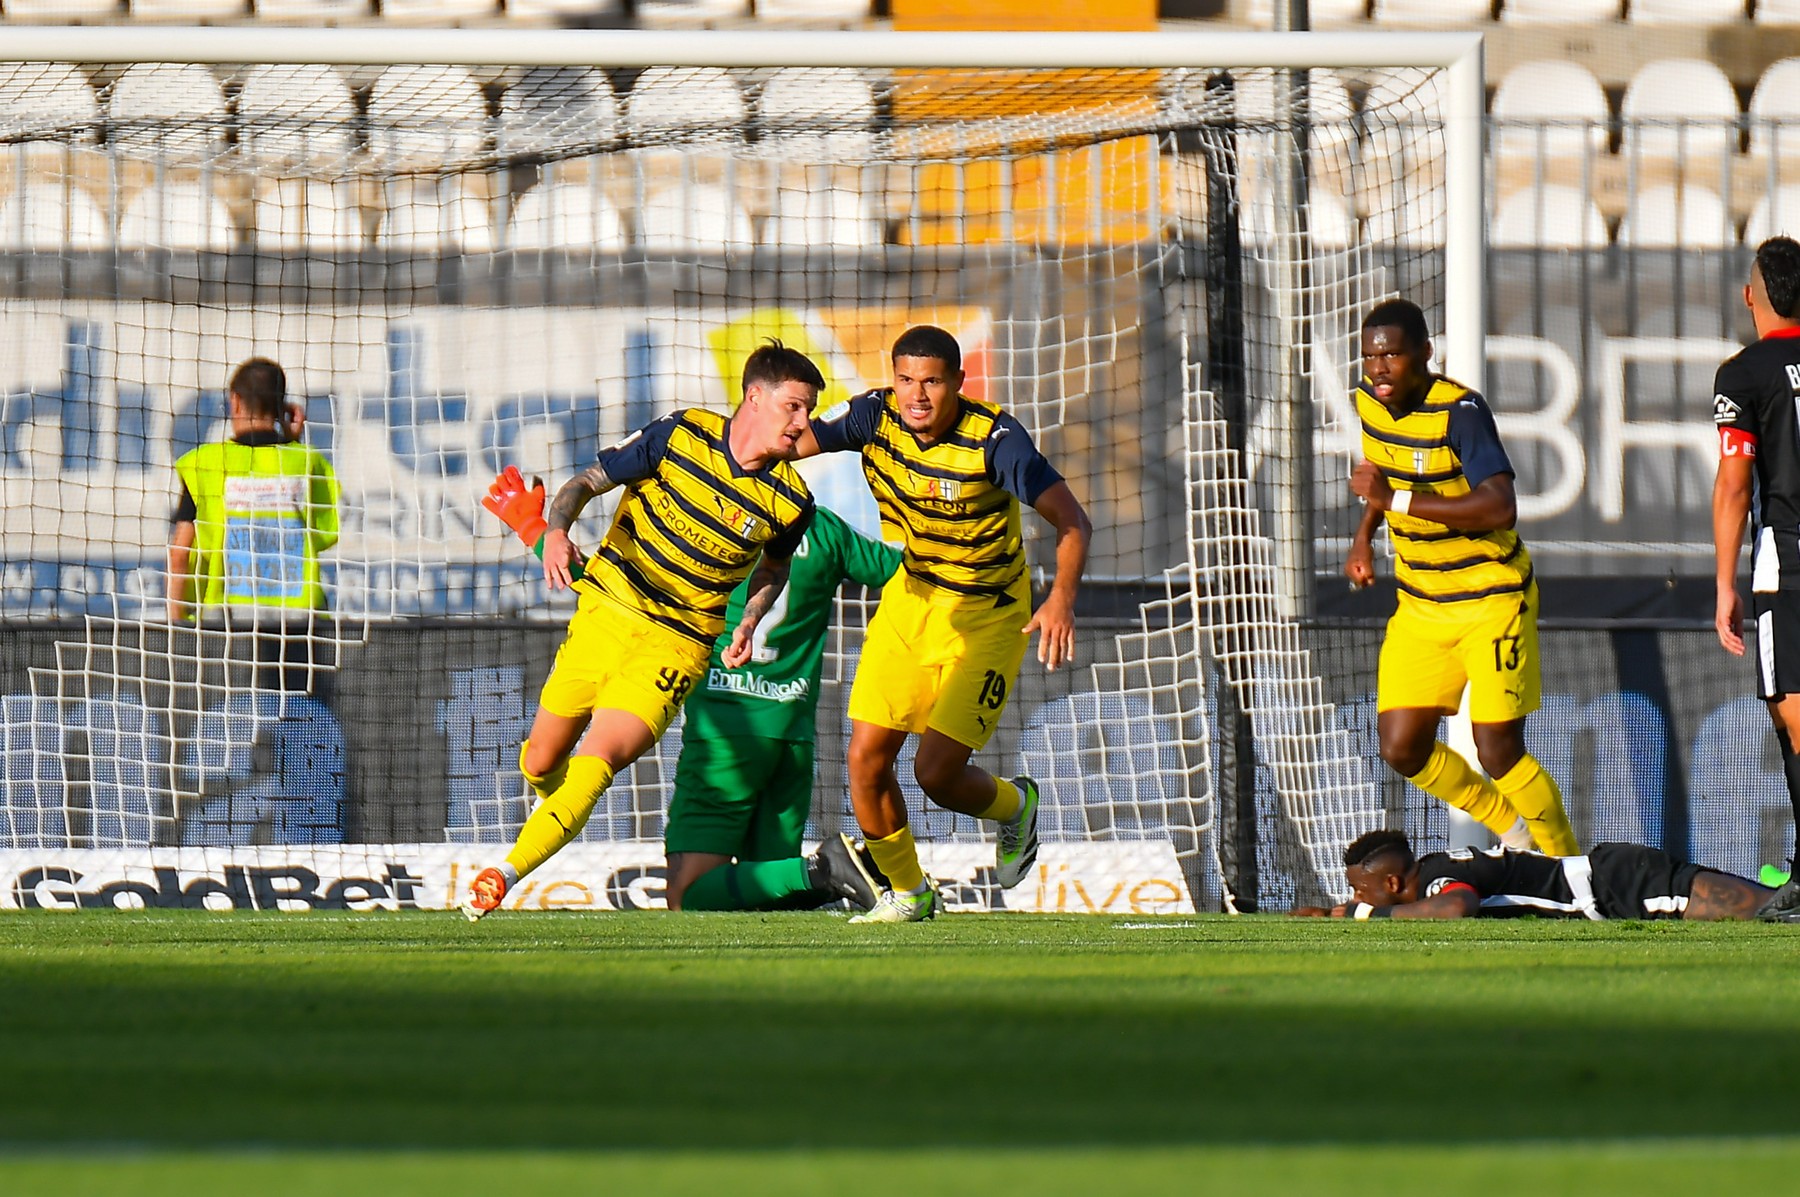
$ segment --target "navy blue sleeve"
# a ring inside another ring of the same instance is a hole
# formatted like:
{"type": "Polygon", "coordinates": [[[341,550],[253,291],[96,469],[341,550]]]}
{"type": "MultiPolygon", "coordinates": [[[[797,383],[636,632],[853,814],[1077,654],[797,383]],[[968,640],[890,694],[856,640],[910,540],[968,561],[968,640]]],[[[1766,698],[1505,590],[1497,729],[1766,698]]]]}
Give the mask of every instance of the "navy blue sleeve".
{"type": "Polygon", "coordinates": [[[779,558],[791,558],[797,550],[802,540],[812,524],[816,509],[814,502],[809,497],[801,513],[792,524],[764,544],[764,554],[779,558]]]}
{"type": "Polygon", "coordinates": [[[871,390],[849,400],[842,412],[827,420],[814,421],[812,428],[822,452],[834,452],[861,448],[875,438],[887,393],[885,390],[871,390]]]}
{"type": "Polygon", "coordinates": [[[989,434],[984,448],[988,478],[1030,507],[1042,493],[1064,479],[1037,449],[1023,425],[1013,415],[1001,413],[989,434]]]}
{"type": "Polygon", "coordinates": [[[1514,470],[1500,441],[1491,411],[1479,395],[1472,392],[1457,401],[1450,413],[1448,423],[1448,441],[1460,460],[1465,478],[1472,490],[1490,477],[1501,474],[1514,475],[1514,470]]]}
{"type": "Polygon", "coordinates": [[[596,462],[613,482],[623,484],[639,481],[650,476],[665,456],[670,438],[679,418],[675,413],[654,421],[600,452],[596,462]]]}

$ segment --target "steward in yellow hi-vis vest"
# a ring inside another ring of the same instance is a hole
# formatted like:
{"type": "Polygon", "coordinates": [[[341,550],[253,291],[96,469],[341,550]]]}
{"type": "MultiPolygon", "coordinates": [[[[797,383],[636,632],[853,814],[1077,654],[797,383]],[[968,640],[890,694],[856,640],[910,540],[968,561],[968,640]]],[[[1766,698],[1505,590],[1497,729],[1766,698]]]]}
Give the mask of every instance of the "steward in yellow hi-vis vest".
{"type": "Polygon", "coordinates": [[[725,441],[726,416],[714,411],[689,408],[658,420],[599,455],[597,464],[611,480],[628,485],[605,539],[584,565],[584,577],[573,585],[578,594],[600,594],[656,625],[691,640],[705,652],[721,634],[730,594],[748,575],[765,545],[781,558],[792,556],[812,518],[814,504],[805,482],[790,462],[778,461],[759,471],[745,471],[732,459],[725,441]]]}
{"type": "Polygon", "coordinates": [[[338,541],[339,485],[325,455],[297,441],[303,415],[286,407],[286,376],[275,362],[259,358],[245,362],[232,376],[229,394],[232,440],[191,449],[175,463],[182,490],[172,522],[168,599],[172,621],[191,620],[207,610],[245,608],[322,612],[329,606],[321,579],[320,554],[338,541]]]}
{"type": "Polygon", "coordinates": [[[1479,393],[1430,371],[1431,348],[1423,312],[1407,300],[1389,300],[1372,309],[1362,326],[1363,378],[1355,393],[1364,459],[1352,474],[1351,489],[1366,505],[1344,568],[1353,586],[1367,586],[1374,578],[1372,534],[1385,517],[1393,543],[1398,601],[1383,643],[1378,674],[1378,712],[1381,756],[1396,772],[1490,828],[1508,846],[1568,857],[1579,850],[1555,782],[1524,749],[1524,720],[1539,704],[1538,593],[1528,553],[1514,528],[1517,516],[1512,467],[1499,439],[1492,413],[1479,393]],[[1465,691],[1483,776],[1436,738],[1441,717],[1459,710],[1465,691]]]}
{"type": "Polygon", "coordinates": [[[942,328],[921,325],[905,331],[892,346],[893,386],[860,394],[840,413],[814,424],[811,452],[858,451],[887,536],[903,545],[902,567],[886,585],[865,636],[850,699],[850,797],[870,852],[891,887],[860,921],[915,921],[935,917],[939,903],[919,864],[894,768],[908,736],[920,735],[913,776],[936,805],[996,823],[996,877],[1004,888],[1014,887],[1036,867],[1038,786],[1029,778],[998,779],[969,761],[999,726],[1032,631],[1039,632],[1039,659],[1051,670],[1070,658],[1074,644],[1074,603],[1092,527],[1067,484],[1033,444],[1023,425],[994,404],[962,395],[961,349],[942,328]],[[1021,529],[1020,503],[1030,505],[1056,529],[1056,577],[1050,592],[1033,613],[1021,529]]]}

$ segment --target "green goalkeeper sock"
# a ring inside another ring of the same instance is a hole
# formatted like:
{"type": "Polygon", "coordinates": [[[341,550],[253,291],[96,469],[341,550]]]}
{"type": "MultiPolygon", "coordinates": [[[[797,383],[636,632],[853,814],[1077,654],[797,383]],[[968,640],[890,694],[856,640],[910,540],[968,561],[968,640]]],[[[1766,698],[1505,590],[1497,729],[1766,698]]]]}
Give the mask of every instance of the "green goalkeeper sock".
{"type": "Polygon", "coordinates": [[[812,891],[806,860],[801,857],[774,861],[746,862],[722,865],[696,879],[686,890],[682,900],[684,910],[748,910],[761,909],[791,896],[812,891]]]}

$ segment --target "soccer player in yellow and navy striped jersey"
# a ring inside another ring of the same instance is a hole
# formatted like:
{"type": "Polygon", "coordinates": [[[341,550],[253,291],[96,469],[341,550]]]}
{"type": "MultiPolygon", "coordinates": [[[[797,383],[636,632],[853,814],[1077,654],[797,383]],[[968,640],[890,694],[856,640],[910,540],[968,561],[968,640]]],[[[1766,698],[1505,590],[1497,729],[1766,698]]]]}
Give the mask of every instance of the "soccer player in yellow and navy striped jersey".
{"type": "Polygon", "coordinates": [[[885,586],[864,642],[850,701],[849,775],[852,803],[870,851],[892,887],[860,921],[909,921],[935,916],[937,899],[920,868],[894,766],[909,735],[921,736],[913,769],[927,797],[943,807],[997,822],[997,873],[1002,886],[1015,886],[1035,863],[1037,790],[1029,778],[999,779],[969,762],[999,724],[1032,630],[1039,632],[1039,659],[1052,670],[1071,657],[1074,644],[1074,602],[1092,529],[1079,502],[1016,419],[990,403],[962,395],[961,347],[947,331],[922,325],[904,332],[892,348],[894,386],[855,397],[844,412],[816,424],[801,453],[858,450],[887,538],[903,545],[902,567],[885,586]],[[1033,614],[1019,506],[1028,503],[1056,528],[1057,573],[1051,591],[1033,614]]]}
{"type": "Polygon", "coordinates": [[[1384,639],[1379,665],[1378,726],[1382,758],[1418,787],[1467,812],[1512,846],[1566,857],[1579,851],[1556,783],[1524,749],[1524,718],[1539,705],[1538,594],[1529,555],[1514,528],[1517,512],[1512,467],[1499,439],[1491,411],[1479,394],[1430,370],[1431,346],[1423,313],[1415,303],[1397,299],[1378,304],[1364,319],[1361,335],[1364,376],[1355,394],[1364,458],[1352,475],[1351,487],[1367,504],[1344,569],[1355,587],[1373,581],[1372,533],[1385,516],[1394,548],[1398,602],[1384,639]],[[1478,757],[1491,781],[1436,738],[1441,718],[1456,711],[1466,684],[1478,757]]]}
{"type": "Polygon", "coordinates": [[[723,631],[730,594],[749,578],[743,614],[721,659],[731,669],[749,659],[752,635],[785,583],[792,556],[812,521],[813,498],[793,464],[824,379],[808,357],[773,341],[752,353],[744,366],[742,403],[730,417],[698,408],[683,409],[647,425],[601,453],[595,463],[559,489],[549,507],[543,554],[545,578],[553,590],[573,585],[580,603],[543,691],[531,731],[520,752],[521,770],[540,799],[503,864],[479,873],[462,910],[473,921],[495,908],[514,884],[578,835],[611,779],[661,738],[707,664],[710,650],[723,631]],[[587,501],[618,486],[627,488],[607,535],[575,579],[569,531],[587,501]]]}

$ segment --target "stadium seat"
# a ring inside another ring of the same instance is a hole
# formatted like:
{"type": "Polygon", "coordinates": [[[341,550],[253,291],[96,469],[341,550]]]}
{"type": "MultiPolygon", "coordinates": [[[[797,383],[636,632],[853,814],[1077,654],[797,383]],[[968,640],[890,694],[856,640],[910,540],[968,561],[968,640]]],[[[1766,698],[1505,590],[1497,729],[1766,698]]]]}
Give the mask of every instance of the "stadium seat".
{"type": "Polygon", "coordinates": [[[251,0],[257,18],[294,20],[310,23],[326,23],[374,16],[374,0],[251,0]]]}
{"type": "Polygon", "coordinates": [[[158,249],[228,251],[235,238],[227,204],[205,182],[195,181],[167,181],[143,188],[127,206],[119,221],[118,246],[128,250],[158,249]]]}
{"type": "Polygon", "coordinates": [[[748,119],[744,98],[732,76],[717,68],[652,67],[639,76],[625,100],[625,124],[635,145],[675,142],[685,143],[742,139],[748,119]]]}
{"type": "MultiPolygon", "coordinates": [[[[1747,127],[1749,152],[1754,155],[1782,158],[1800,148],[1800,58],[1791,57],[1776,61],[1763,71],[1749,101],[1747,127]]],[[[1796,18],[1800,22],[1800,9],[1796,18]]]]}
{"type": "Polygon", "coordinates": [[[499,118],[499,148],[502,154],[558,153],[590,147],[611,147],[619,137],[619,108],[610,83],[602,72],[584,67],[534,67],[506,89],[502,97],[499,118]]]}
{"type": "Polygon", "coordinates": [[[1492,9],[1490,0],[1372,0],[1370,19],[1378,25],[1395,26],[1466,26],[1491,20],[1492,9]]]}
{"type": "Polygon", "coordinates": [[[524,250],[618,251],[626,245],[620,214],[601,191],[585,182],[542,184],[519,197],[512,216],[508,240],[509,248],[524,250]]]}
{"type": "Polygon", "coordinates": [[[781,161],[797,160],[843,162],[868,158],[873,147],[876,106],[871,85],[859,71],[842,68],[785,68],[774,72],[762,90],[757,105],[761,135],[781,161]]]}
{"type": "Polygon", "coordinates": [[[361,210],[353,182],[327,182],[316,180],[286,179],[267,183],[257,194],[255,204],[255,239],[259,249],[284,251],[325,250],[350,251],[361,247],[365,240],[361,210]]]}
{"type": "Polygon", "coordinates": [[[1680,187],[1670,184],[1652,186],[1634,194],[1629,201],[1618,231],[1618,245],[1641,249],[1721,249],[1736,244],[1735,223],[1720,197],[1709,188],[1690,183],[1680,187]]]}
{"type": "MultiPolygon", "coordinates": [[[[1310,196],[1309,205],[1310,219],[1308,231],[1314,246],[1322,250],[1339,250],[1348,248],[1356,242],[1357,222],[1347,206],[1336,197],[1316,188],[1310,196]]],[[[1243,213],[1241,235],[1246,243],[1266,248],[1275,242],[1277,230],[1277,215],[1274,202],[1266,196],[1246,205],[1243,213]]]]}
{"type": "Polygon", "coordinates": [[[0,64],[0,138],[11,140],[48,140],[92,143],[101,108],[91,85],[79,68],[69,63],[32,62],[0,64]]]}
{"type": "Polygon", "coordinates": [[[382,0],[381,11],[384,17],[402,23],[439,25],[459,19],[490,17],[499,15],[501,7],[497,0],[382,0]]]}
{"type": "Polygon", "coordinates": [[[1489,113],[1494,129],[1493,152],[1500,157],[1560,157],[1604,152],[1607,140],[1608,102],[1602,86],[1590,71],[1574,62],[1552,61],[1528,61],[1510,70],[1495,90],[1489,113]]]}
{"type": "Polygon", "coordinates": [[[1503,0],[1499,15],[1500,22],[1508,24],[1551,24],[1572,25],[1617,20],[1622,16],[1621,0],[1503,0]]]}
{"type": "Polygon", "coordinates": [[[5,0],[3,13],[14,23],[34,23],[51,24],[64,23],[81,17],[117,18],[121,11],[121,0],[5,0]]]}
{"type": "Polygon", "coordinates": [[[878,245],[883,241],[882,226],[873,213],[867,196],[860,192],[830,186],[829,168],[817,168],[817,174],[824,176],[816,187],[778,186],[775,209],[769,219],[764,240],[770,244],[832,248],[860,248],[878,245]]]}
{"type": "Polygon", "coordinates": [[[1490,243],[1493,248],[1516,249],[1598,249],[1607,247],[1608,235],[1605,220],[1596,204],[1577,188],[1554,184],[1523,188],[1500,201],[1490,232],[1490,243]]]}
{"type": "MultiPolygon", "coordinates": [[[[1309,24],[1315,29],[1346,26],[1362,22],[1368,17],[1369,0],[1309,0],[1309,24]]],[[[1252,27],[1266,29],[1273,26],[1273,0],[1249,0],[1236,8],[1239,19],[1252,27]]]]}
{"type": "Polygon", "coordinates": [[[246,13],[246,0],[128,0],[129,11],[133,17],[166,21],[172,18],[183,18],[195,22],[204,19],[243,17],[246,13]]]}
{"type": "Polygon", "coordinates": [[[236,101],[242,150],[260,165],[307,166],[341,162],[354,148],[355,105],[350,89],[335,68],[322,64],[267,64],[254,67],[246,74],[236,101]]]}
{"type": "Polygon", "coordinates": [[[94,251],[108,249],[113,242],[108,220],[96,203],[81,189],[58,183],[29,183],[0,205],[0,249],[11,251],[94,251]]]}
{"type": "Polygon", "coordinates": [[[1800,183],[1788,183],[1761,197],[1752,208],[1747,221],[1743,238],[1745,245],[1753,248],[1769,237],[1780,234],[1792,236],[1800,235],[1800,183]]]}
{"type": "Polygon", "coordinates": [[[1800,24],[1800,0],[1754,0],[1753,20],[1759,25],[1782,26],[1800,24]]]}
{"type": "Polygon", "coordinates": [[[1733,153],[1737,146],[1738,100],[1730,82],[1720,67],[1702,59],[1662,59],[1647,63],[1634,74],[1626,89],[1621,109],[1622,127],[1621,153],[1629,157],[1704,161],[1733,153]]]}
{"type": "Polygon", "coordinates": [[[220,83],[206,67],[195,63],[139,63],[129,67],[111,86],[107,108],[109,145],[124,152],[174,159],[208,158],[222,143],[226,127],[226,107],[220,83]]]}
{"type": "Polygon", "coordinates": [[[873,7],[871,0],[756,0],[756,14],[759,19],[816,23],[831,23],[843,27],[849,27],[871,19],[873,7]]]}
{"type": "Polygon", "coordinates": [[[434,254],[447,249],[471,253],[492,253],[496,246],[492,209],[483,197],[468,190],[453,176],[445,178],[393,179],[386,182],[385,209],[376,231],[377,246],[390,251],[434,254]]]}
{"type": "Polygon", "coordinates": [[[719,250],[748,247],[753,239],[749,217],[724,187],[702,184],[689,187],[670,189],[652,195],[638,214],[639,240],[645,249],[660,251],[719,250]]]}
{"type": "Polygon", "coordinates": [[[383,70],[372,90],[369,105],[372,147],[378,162],[391,168],[409,166],[431,169],[469,158],[481,151],[486,131],[486,104],[475,81],[466,68],[451,66],[395,65],[383,70]]]}
{"type": "Polygon", "coordinates": [[[1746,16],[1745,0],[1628,0],[1626,11],[1627,21],[1636,24],[1727,25],[1744,21],[1746,16]]]}

